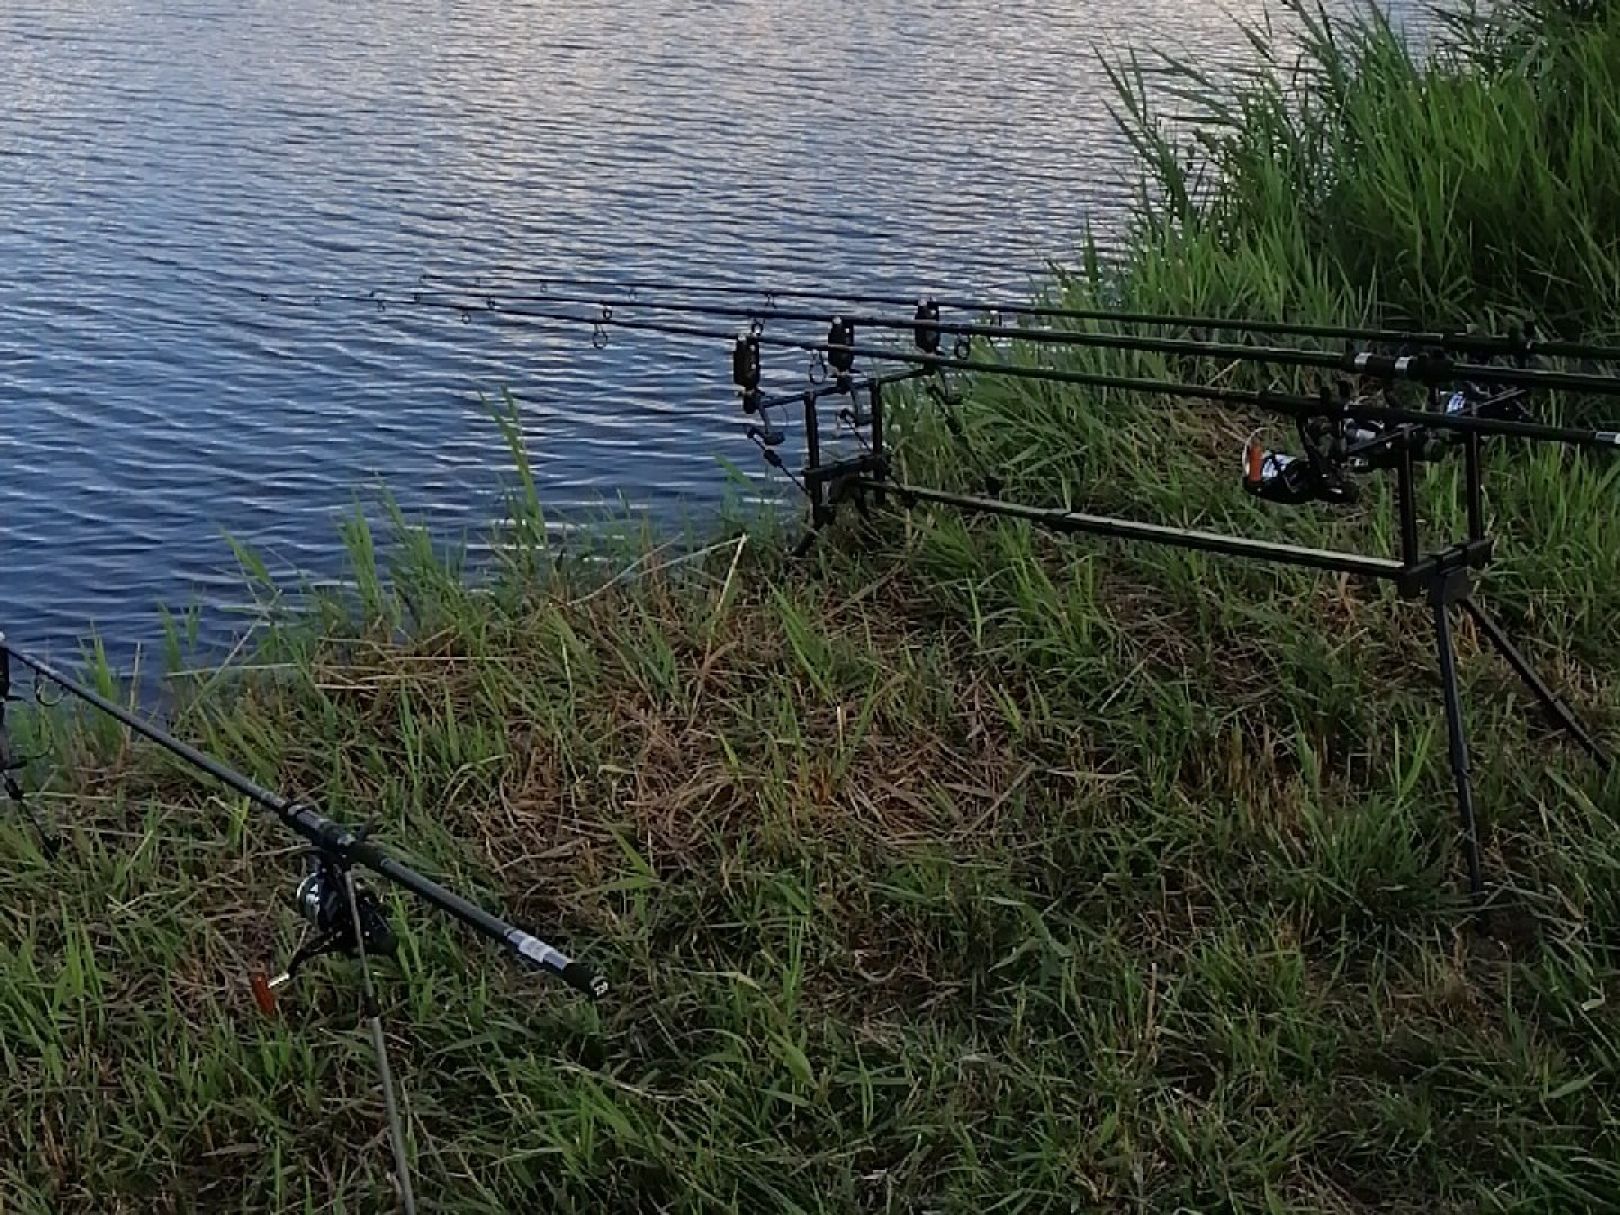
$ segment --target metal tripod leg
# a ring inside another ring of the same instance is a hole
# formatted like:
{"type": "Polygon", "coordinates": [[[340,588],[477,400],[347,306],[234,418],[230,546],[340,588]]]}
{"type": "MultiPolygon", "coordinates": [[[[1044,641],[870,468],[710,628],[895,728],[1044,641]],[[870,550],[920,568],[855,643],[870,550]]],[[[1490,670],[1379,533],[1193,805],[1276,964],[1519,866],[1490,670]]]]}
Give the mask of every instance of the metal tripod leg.
{"type": "Polygon", "coordinates": [[[405,1133],[397,1104],[380,1011],[370,974],[363,927],[352,872],[345,868],[343,874],[347,902],[353,925],[358,964],[361,972],[364,1005],[379,1071],[402,1211],[407,1215],[416,1215],[417,1208],[411,1177],[405,1133]]]}
{"type": "Polygon", "coordinates": [[[1479,836],[1470,777],[1466,732],[1459,689],[1448,602],[1443,588],[1437,587],[1431,597],[1448,735],[1448,753],[1455,783],[1471,892],[1477,900],[1484,892],[1481,868],[1479,836]]]}
{"type": "Polygon", "coordinates": [[[792,555],[796,560],[807,556],[817,541],[820,531],[831,519],[832,512],[825,500],[825,487],[820,479],[815,476],[822,466],[819,424],[818,394],[809,390],[804,397],[804,420],[807,462],[805,473],[805,489],[810,502],[810,527],[793,548],[792,555]]]}
{"type": "Polygon", "coordinates": [[[1608,773],[1613,769],[1613,759],[1578,719],[1571,708],[1541,678],[1499,625],[1471,598],[1471,597],[1463,596],[1458,600],[1489,642],[1501,655],[1539,702],[1553,724],[1563,730],[1590,755],[1603,772],[1608,773]]]}
{"type": "Polygon", "coordinates": [[[794,559],[801,559],[807,556],[813,548],[820,536],[824,520],[817,516],[791,550],[791,554],[794,559]]]}

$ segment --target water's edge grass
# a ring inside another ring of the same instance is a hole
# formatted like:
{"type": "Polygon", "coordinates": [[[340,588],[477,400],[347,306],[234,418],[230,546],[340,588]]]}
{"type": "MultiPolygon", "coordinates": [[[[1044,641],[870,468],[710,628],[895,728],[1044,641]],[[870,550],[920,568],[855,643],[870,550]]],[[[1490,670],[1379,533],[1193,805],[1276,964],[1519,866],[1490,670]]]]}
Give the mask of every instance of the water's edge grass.
{"type": "MultiPolygon", "coordinates": [[[[453,1211],[1620,1210],[1620,788],[1551,736],[1522,692],[1467,627],[1459,637],[1495,911],[1490,934],[1476,930],[1463,897],[1428,624],[1420,607],[1341,580],[1102,545],[922,512],[839,529],[804,563],[787,560],[775,520],[673,566],[643,538],[565,556],[552,547],[514,414],[500,419],[517,458],[498,561],[483,577],[398,516],[384,537],[358,516],[347,530],[351,586],[272,622],[234,671],[174,679],[171,718],[186,735],[262,780],[318,799],[607,971],[616,991],[599,1009],[496,961],[447,925],[394,900],[403,950],[382,986],[425,1209],[453,1211]]],[[[388,1151],[350,974],[325,966],[272,1023],[253,1010],[244,976],[292,944],[293,840],[110,724],[64,707],[22,722],[69,849],[49,867],[20,822],[0,819],[0,1212],[388,1210],[388,1151]]],[[[1414,61],[1377,21],[1329,28],[1304,7],[1306,67],[1265,61],[1237,93],[1214,93],[1190,67],[1118,78],[1148,176],[1131,260],[1122,270],[1080,264],[1054,282],[1053,296],[1153,310],[1441,323],[1532,314],[1570,334],[1612,336],[1620,320],[1620,6],[1571,1],[1515,7],[1462,24],[1435,61],[1414,61]],[[1155,121],[1155,96],[1200,110],[1194,152],[1155,121]]],[[[967,424],[1018,494],[1311,541],[1389,547],[1378,498],[1350,513],[1268,511],[1236,493],[1233,453],[1258,420],[1030,385],[977,385],[967,424]]],[[[1504,542],[1483,594],[1605,739],[1620,738],[1620,463],[1506,446],[1492,452],[1491,510],[1504,542]]],[[[964,484],[960,456],[924,408],[896,419],[906,472],[964,484]]],[[[1456,468],[1425,473],[1425,523],[1442,532],[1460,511],[1456,468]]],[[[1164,373],[1166,361],[1079,351],[1073,364],[1164,373]]],[[[168,666],[185,665],[185,620],[174,621],[168,666]]]]}

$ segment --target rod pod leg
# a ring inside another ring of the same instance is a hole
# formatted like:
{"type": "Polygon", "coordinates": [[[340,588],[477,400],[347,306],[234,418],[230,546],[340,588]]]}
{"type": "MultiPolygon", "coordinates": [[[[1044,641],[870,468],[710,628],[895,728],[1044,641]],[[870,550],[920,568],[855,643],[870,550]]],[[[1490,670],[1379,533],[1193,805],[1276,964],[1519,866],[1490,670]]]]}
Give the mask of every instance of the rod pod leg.
{"type": "Polygon", "coordinates": [[[824,520],[818,517],[813,517],[808,527],[795,544],[791,552],[792,557],[796,560],[805,558],[811,552],[820,536],[824,520]]]}
{"type": "Polygon", "coordinates": [[[1484,889],[1481,866],[1479,835],[1472,790],[1466,732],[1457,673],[1448,598],[1444,584],[1437,584],[1431,592],[1430,601],[1434,623],[1448,737],[1448,754],[1455,785],[1471,894],[1478,900],[1483,896],[1484,889]]]}
{"type": "Polygon", "coordinates": [[[394,1172],[399,1191],[401,1209],[405,1215],[416,1215],[417,1210],[404,1131],[396,1098],[394,1082],[388,1056],[380,1009],[371,977],[365,945],[365,936],[352,872],[345,867],[342,872],[345,896],[354,929],[358,964],[361,974],[364,1006],[379,1072],[394,1161],[394,1172]]]}
{"type": "Polygon", "coordinates": [[[1614,759],[1585,727],[1568,704],[1552,690],[1532,667],[1524,654],[1515,646],[1503,628],[1470,596],[1462,596],[1459,601],[1490,644],[1495,648],[1541,705],[1550,720],[1590,755],[1599,768],[1606,774],[1613,769],[1614,759]]]}
{"type": "MultiPolygon", "coordinates": [[[[810,500],[810,523],[807,530],[793,548],[792,555],[796,560],[806,557],[814,546],[822,529],[831,521],[832,510],[825,501],[825,487],[819,479],[807,474],[806,480],[807,494],[810,500]]],[[[817,395],[814,391],[806,391],[803,400],[807,466],[806,473],[812,474],[820,469],[822,463],[817,395]]]]}

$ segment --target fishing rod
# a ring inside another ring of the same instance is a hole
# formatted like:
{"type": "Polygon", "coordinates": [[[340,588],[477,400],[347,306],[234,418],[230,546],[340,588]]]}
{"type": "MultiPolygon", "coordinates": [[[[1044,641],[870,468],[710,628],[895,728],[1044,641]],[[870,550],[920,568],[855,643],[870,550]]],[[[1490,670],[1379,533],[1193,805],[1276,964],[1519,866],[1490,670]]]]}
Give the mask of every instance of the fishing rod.
{"type": "MultiPolygon", "coordinates": [[[[1354,350],[1339,354],[1285,347],[1264,347],[1123,334],[1072,334],[1062,335],[1067,345],[1249,362],[1337,372],[1388,381],[1410,381],[1432,386],[1461,380],[1504,387],[1527,387],[1620,396],[1620,379],[1603,375],[1461,363],[1435,354],[1390,355],[1354,350]]],[[[834,315],[831,320],[842,325],[843,338],[819,342],[755,333],[762,345],[828,354],[842,350],[873,361],[897,361],[919,366],[1080,384],[1088,381],[1071,377],[1085,374],[1056,369],[970,361],[964,357],[946,357],[925,351],[913,352],[886,347],[854,344],[855,321],[834,315]]],[[[726,340],[728,333],[691,326],[622,318],[609,307],[593,318],[486,300],[482,310],[497,315],[631,329],[712,340],[726,340]]],[[[915,329],[915,320],[885,322],[896,328],[915,329]]],[[[1021,331],[1011,330],[1005,336],[1019,336],[1021,331]]],[[[421,301],[422,306],[436,306],[433,301],[421,301]]],[[[447,301],[448,308],[466,310],[447,301]]]]}
{"type": "MultiPolygon", "coordinates": [[[[1070,345],[1165,349],[1171,342],[1120,335],[1079,335],[991,326],[940,323],[938,305],[924,301],[911,319],[853,316],[831,318],[828,342],[816,350],[835,355],[837,377],[814,390],[809,404],[827,391],[851,395],[853,405],[839,417],[858,426],[878,413],[875,409],[860,410],[850,378],[854,354],[848,349],[858,325],[911,331],[918,351],[937,360],[941,332],[958,333],[952,366],[1006,375],[1031,374],[1075,384],[1164,394],[1281,411],[1297,417],[1321,415],[1321,404],[1274,394],[1259,396],[1239,390],[1205,389],[1178,381],[1152,381],[1069,371],[1055,376],[1037,369],[973,363],[964,357],[971,352],[971,337],[1029,337],[1070,345]]],[[[734,380],[743,389],[745,409],[761,421],[748,432],[773,466],[792,477],[781,460],[771,460],[771,450],[785,441],[785,434],[771,419],[772,408],[798,403],[797,393],[765,398],[759,388],[759,343],[767,320],[823,322],[827,315],[814,311],[748,308],[682,302],[606,300],[591,296],[558,296],[557,301],[592,302],[599,310],[598,317],[585,318],[537,309],[491,295],[475,305],[453,293],[415,291],[400,299],[374,291],[365,298],[385,308],[390,303],[455,310],[467,320],[475,310],[557,324],[592,324],[593,345],[605,345],[604,324],[684,336],[718,337],[691,327],[622,317],[616,310],[631,307],[748,319],[747,336],[738,338],[734,380]]],[[[998,495],[1002,480],[974,450],[957,411],[962,399],[945,385],[941,362],[878,379],[878,386],[938,373],[942,382],[928,385],[928,393],[939,403],[949,432],[978,468],[985,492],[998,495]]],[[[1318,352],[1176,342],[1178,351],[1339,367],[1353,358],[1365,369],[1381,356],[1326,356],[1318,352]]],[[[1300,464],[1282,477],[1290,457],[1268,453],[1250,478],[1252,489],[1268,482],[1264,494],[1320,494],[1323,479],[1300,464]]],[[[1411,425],[1432,420],[1432,414],[1401,413],[1391,408],[1363,405],[1364,416],[1411,425]]],[[[1492,432],[1568,440],[1571,434],[1537,430],[1527,414],[1492,432]]],[[[1387,439],[1374,441],[1373,448],[1387,445],[1387,439]]],[[[875,399],[877,386],[864,385],[875,399]]],[[[1409,361],[1396,356],[1394,367],[1409,361]]]]}
{"type": "MultiPolygon", "coordinates": [[[[1620,362],[1620,347],[1542,338],[1531,324],[1508,334],[1486,334],[1455,331],[1333,325],[1107,309],[1084,309],[947,295],[879,293],[781,287],[765,288],[654,279],[619,280],[549,275],[529,279],[543,289],[532,294],[535,301],[562,298],[544,289],[550,284],[574,288],[637,292],[647,291],[764,299],[768,306],[776,299],[838,302],[862,306],[910,308],[925,302],[941,308],[978,314],[1154,326],[1364,342],[1382,345],[1410,345],[1477,354],[1521,357],[1545,356],[1620,362]]],[[[422,274],[422,283],[435,282],[477,293],[492,288],[480,278],[422,274]]],[[[521,279],[502,284],[507,291],[528,285],[521,279]]]]}
{"type": "Polygon", "coordinates": [[[582,994],[598,1000],[607,994],[607,981],[586,964],[570,958],[537,937],[489,913],[467,899],[415,871],[366,838],[366,832],[342,825],[324,816],[308,804],[283,797],[139,717],[36,656],[13,645],[0,632],[0,660],[10,657],[70,694],[120,722],[124,726],[275,815],[290,829],[324,854],[341,862],[345,867],[358,866],[387,879],[491,941],[524,966],[550,974],[582,994]]]}
{"type": "MultiPolygon", "coordinates": [[[[1302,348],[1259,348],[1250,344],[1226,345],[1154,337],[1023,326],[942,320],[940,302],[927,298],[917,301],[911,317],[765,306],[747,307],[718,303],[622,296],[548,292],[543,294],[487,294],[482,301],[490,311],[536,304],[594,305],[609,316],[614,310],[631,309],[746,320],[759,332],[767,322],[827,324],[836,317],[860,329],[912,332],[918,349],[930,354],[939,351],[939,335],[1029,342],[1034,345],[1133,350],[1237,358],[1288,365],[1326,367],[1324,352],[1302,348]]],[[[1313,336],[1263,322],[1234,321],[1204,327],[1297,336],[1313,336]]],[[[1510,339],[1490,336],[1476,351],[1514,354],[1527,360],[1531,350],[1523,344],[1509,351],[1510,339]]],[[[466,292],[408,292],[412,303],[428,299],[451,302],[466,301],[466,292]]],[[[1404,334],[1398,341],[1388,331],[1374,339],[1410,347],[1424,345],[1421,333],[1404,334]]],[[[1620,360],[1620,348],[1589,347],[1587,357],[1620,360]]],[[[1134,319],[1128,314],[1107,314],[1107,319],[1130,323],[1134,319]]],[[[397,302],[380,292],[373,295],[380,303],[397,302]]],[[[1427,343],[1431,348],[1444,348],[1445,342],[1427,343]]],[[[1545,347],[1537,347],[1538,354],[1554,353],[1545,347]]]]}
{"type": "MultiPolygon", "coordinates": [[[[385,910],[375,894],[355,879],[356,867],[384,878],[491,941],[522,965],[548,973],[595,1001],[608,993],[606,980],[585,963],[572,959],[539,937],[513,925],[408,866],[368,838],[368,828],[355,829],[323,816],[312,805],[283,797],[138,716],[36,656],[13,645],[0,632],[0,766],[8,795],[20,806],[26,801],[12,774],[25,764],[12,758],[4,729],[4,705],[11,688],[10,664],[13,659],[34,672],[36,700],[43,679],[117,721],[122,725],[276,816],[287,827],[311,845],[305,854],[308,866],[297,887],[292,904],[309,929],[284,970],[274,978],[255,973],[251,982],[256,1003],[267,1016],[276,1012],[276,991],[292,982],[309,963],[322,956],[355,957],[360,971],[363,1011],[377,1063],[401,1207],[407,1215],[417,1212],[406,1140],[370,965],[373,956],[396,956],[398,943],[385,910]]],[[[54,856],[58,845],[46,827],[35,819],[47,856],[54,856]]]]}
{"type": "MultiPolygon", "coordinates": [[[[475,304],[449,294],[430,297],[421,293],[391,296],[375,291],[365,298],[381,306],[412,306],[469,309],[549,320],[571,319],[564,315],[531,306],[534,301],[597,306],[600,324],[651,330],[653,322],[624,320],[615,316],[618,309],[631,308],[749,320],[754,333],[761,333],[765,321],[839,323],[855,328],[911,332],[920,354],[938,355],[940,334],[1024,341],[1034,344],[1152,353],[1197,358],[1208,358],[1349,373],[1385,380],[1412,380],[1430,385],[1465,378],[1481,383],[1620,395],[1620,389],[1610,377],[1528,367],[1514,368],[1458,363],[1435,351],[1394,355],[1352,350],[1340,354],[1297,347],[1260,346],[1109,332],[1088,332],[942,321],[937,302],[923,300],[910,318],[773,308],[748,308],[676,301],[651,301],[580,296],[485,296],[475,304]]],[[[960,340],[954,353],[961,360],[971,351],[960,340]]],[[[672,326],[661,332],[680,332],[672,326]]]]}
{"type": "MultiPolygon", "coordinates": [[[[1512,420],[1442,414],[1350,401],[1333,402],[1263,390],[1248,390],[951,357],[855,343],[853,328],[839,322],[823,341],[752,332],[740,337],[728,331],[670,322],[625,318],[608,309],[596,317],[517,306],[489,307],[490,302],[459,304],[449,301],[399,299],[394,304],[453,312],[469,321],[476,313],[510,321],[574,327],[591,326],[595,335],[610,327],[675,336],[802,351],[825,356],[835,376],[848,375],[856,358],[903,363],[922,369],[1008,377],[1240,405],[1295,416],[1333,414],[1390,422],[1417,422],[1445,429],[1585,446],[1620,447],[1620,430],[1581,429],[1512,420]]],[[[1454,379],[1484,384],[1557,388],[1620,396],[1620,378],[1458,364],[1432,356],[1391,356],[1352,352],[1342,356],[1316,355],[1314,366],[1377,378],[1400,378],[1439,384],[1454,379]]],[[[1180,342],[1183,352],[1261,360],[1273,351],[1263,348],[1180,342]]],[[[368,297],[347,297],[357,302],[376,302],[368,297]]],[[[1289,356],[1316,352],[1281,351],[1289,356]]]]}
{"type": "MultiPolygon", "coordinates": [[[[1388,355],[1350,350],[1341,355],[1299,349],[1222,344],[1110,334],[1065,335],[1080,345],[1284,365],[1352,374],[1388,381],[1409,380],[1431,386],[1461,380],[1487,385],[1532,387],[1620,396],[1620,379],[1610,376],[1456,363],[1438,354],[1388,355]]],[[[854,324],[834,316],[827,342],[767,335],[755,325],[745,339],[758,345],[878,361],[898,361],[927,370],[955,371],[1194,398],[1292,412],[1307,407],[1281,394],[1269,395],[1037,366],[987,362],[927,352],[855,345],[854,324]]],[[[491,296],[475,302],[407,295],[393,298],[374,292],[366,295],[335,295],[311,298],[384,307],[410,307],[451,312],[470,322],[475,313],[557,327],[591,327],[593,345],[606,346],[606,327],[715,341],[732,340],[729,332],[670,322],[625,318],[607,305],[595,317],[501,303],[491,296]]],[[[1574,444],[1606,446],[1620,445],[1620,432],[1600,430],[1582,432],[1486,419],[1453,418],[1435,422],[1439,426],[1574,444]]],[[[1389,408],[1365,407],[1362,416],[1390,421],[1423,420],[1389,408]]],[[[912,321],[891,323],[923,333],[932,327],[912,321]]]]}

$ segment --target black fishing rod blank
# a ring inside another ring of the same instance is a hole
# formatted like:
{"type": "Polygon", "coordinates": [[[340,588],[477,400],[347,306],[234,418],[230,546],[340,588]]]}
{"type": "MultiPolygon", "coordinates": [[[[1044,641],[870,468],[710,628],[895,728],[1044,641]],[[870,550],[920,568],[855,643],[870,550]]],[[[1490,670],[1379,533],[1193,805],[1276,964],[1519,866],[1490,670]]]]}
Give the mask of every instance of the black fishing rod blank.
{"type": "Polygon", "coordinates": [[[492,941],[524,965],[552,974],[574,989],[596,1000],[607,994],[606,980],[585,964],[572,959],[539,938],[499,918],[401,862],[366,837],[365,833],[330,820],[305,803],[292,801],[260,785],[199,750],[148,723],[43,660],[13,646],[0,633],[0,650],[36,673],[249,800],[273,812],[287,826],[324,855],[346,867],[357,866],[380,875],[492,941]]]}
{"type": "MultiPolygon", "coordinates": [[[[1221,351],[1220,344],[1199,341],[1194,352],[1186,340],[1064,328],[1057,329],[941,319],[939,300],[917,300],[913,316],[901,317],[843,311],[781,308],[773,304],[749,307],[709,302],[571,292],[493,293],[481,297],[490,309],[543,304],[586,305],[608,310],[634,309],[745,320],[754,323],[827,323],[834,315],[863,329],[911,332],[925,352],[937,351],[939,334],[1067,347],[1144,350],[1165,353],[1195,353],[1200,357],[1230,357],[1287,365],[1324,367],[1325,352],[1303,348],[1260,348],[1246,342],[1221,351]]],[[[1533,355],[1557,356],[1579,350],[1579,357],[1620,362],[1620,348],[1575,346],[1566,351],[1561,343],[1542,343],[1523,337],[1347,329],[1322,326],[1293,327],[1286,324],[1099,312],[1087,318],[1131,325],[1148,324],[1287,337],[1318,337],[1427,350],[1430,358],[1447,351],[1527,359],[1533,355]]],[[[466,300],[466,293],[410,292],[411,299],[466,300]]],[[[374,298],[391,303],[401,298],[378,293],[374,298]]]]}
{"type": "MultiPolygon", "coordinates": [[[[1281,364],[1357,375],[1392,382],[1407,380],[1432,386],[1465,381],[1483,385],[1549,389],[1620,397],[1620,377],[1457,363],[1436,355],[1390,355],[1352,351],[1337,355],[1317,351],[1206,343],[1125,335],[1078,335],[1096,347],[1281,364]]],[[[749,332],[748,339],[757,346],[797,350],[835,359],[899,362],[923,369],[1008,377],[1247,405],[1296,416],[1302,410],[1322,412],[1306,399],[1261,391],[1223,389],[1179,382],[1107,375],[1033,365],[1001,363],[856,344],[850,323],[836,316],[832,328],[839,340],[820,341],[749,332]]],[[[476,314],[558,328],[589,327],[595,335],[607,327],[712,341],[733,341],[733,333],[684,324],[623,317],[609,307],[596,317],[500,303],[492,299],[465,301],[402,297],[385,301],[389,305],[452,312],[469,321],[476,314]]],[[[1585,446],[1620,446],[1620,430],[1579,430],[1473,417],[1425,414],[1357,403],[1354,416],[1387,421],[1430,421],[1441,428],[1585,446]]],[[[378,296],[331,297],[358,304],[377,304],[378,296]]]]}
{"type": "MultiPolygon", "coordinates": [[[[1142,338],[1134,335],[1082,335],[1110,348],[1265,362],[1276,359],[1293,366],[1339,372],[1392,381],[1405,380],[1431,385],[1465,381],[1485,385],[1554,389],[1620,397],[1620,377],[1452,363],[1439,355],[1389,356],[1358,351],[1335,356],[1321,352],[1142,338]]],[[[748,337],[762,347],[795,350],[835,358],[904,363],[918,368],[1017,378],[1247,405],[1292,414],[1303,408],[1320,414],[1320,407],[1306,398],[1149,379],[1103,375],[1060,368],[956,358],[886,347],[861,345],[852,340],[815,340],[752,332],[748,337]]],[[[393,304],[454,312],[467,318],[480,313],[500,319],[597,329],[603,326],[718,342],[734,342],[736,335],[727,331],[677,323],[624,317],[611,310],[595,317],[516,305],[491,307],[493,301],[467,302],[399,299],[393,304]]],[[[1425,414],[1357,404],[1355,416],[1391,421],[1431,419],[1442,428],[1589,446],[1620,446],[1620,430],[1579,430],[1460,416],[1425,414]]]]}
{"type": "MultiPolygon", "coordinates": [[[[922,304],[983,316],[994,315],[1247,333],[1400,346],[1412,346],[1489,356],[1524,358],[1543,356],[1620,363],[1620,347],[1541,338],[1530,325],[1504,335],[1413,328],[1363,327],[1216,317],[1110,309],[1082,309],[925,292],[910,294],[859,292],[784,287],[766,288],[653,279],[618,280],[563,276],[536,276],[505,280],[498,289],[510,294],[532,284],[610,291],[657,292],[759,299],[769,302],[779,299],[831,302],[865,307],[910,308],[922,304]]],[[[475,277],[423,275],[422,280],[477,293],[497,288],[475,277]]],[[[563,298],[544,289],[528,293],[538,300],[563,298]]]]}

